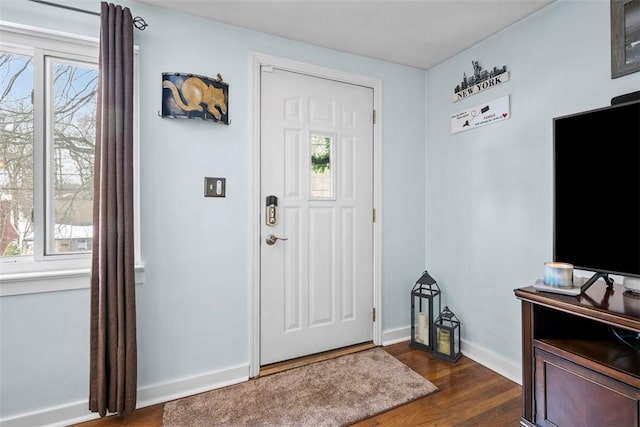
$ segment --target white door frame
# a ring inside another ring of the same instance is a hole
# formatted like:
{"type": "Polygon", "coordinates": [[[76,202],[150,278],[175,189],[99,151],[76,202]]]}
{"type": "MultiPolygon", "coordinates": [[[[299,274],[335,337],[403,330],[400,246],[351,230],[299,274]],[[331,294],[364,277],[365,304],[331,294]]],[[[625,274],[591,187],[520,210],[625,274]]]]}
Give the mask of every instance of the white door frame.
{"type": "Polygon", "coordinates": [[[381,276],[381,153],[381,124],[380,126],[382,84],[381,80],[269,55],[254,53],[252,57],[253,71],[253,91],[252,96],[253,120],[251,156],[252,168],[251,214],[250,218],[251,241],[249,246],[251,251],[250,276],[251,289],[249,293],[251,308],[249,315],[249,325],[250,377],[258,376],[260,368],[260,266],[261,230],[260,217],[264,204],[260,196],[261,181],[260,156],[260,122],[261,66],[270,66],[284,70],[372,88],[374,97],[373,103],[377,118],[373,131],[374,174],[373,179],[373,201],[376,217],[373,228],[373,304],[376,313],[373,325],[373,342],[377,345],[381,344],[382,331],[381,276]]]}

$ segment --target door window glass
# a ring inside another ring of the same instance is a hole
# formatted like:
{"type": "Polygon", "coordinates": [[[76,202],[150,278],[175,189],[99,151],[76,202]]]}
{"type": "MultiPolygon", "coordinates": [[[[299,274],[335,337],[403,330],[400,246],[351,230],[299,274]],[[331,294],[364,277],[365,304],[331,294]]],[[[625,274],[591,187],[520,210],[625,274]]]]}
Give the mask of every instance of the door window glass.
{"type": "Polygon", "coordinates": [[[311,134],[311,157],[310,194],[311,198],[334,198],[333,147],[333,138],[325,135],[311,134]]]}

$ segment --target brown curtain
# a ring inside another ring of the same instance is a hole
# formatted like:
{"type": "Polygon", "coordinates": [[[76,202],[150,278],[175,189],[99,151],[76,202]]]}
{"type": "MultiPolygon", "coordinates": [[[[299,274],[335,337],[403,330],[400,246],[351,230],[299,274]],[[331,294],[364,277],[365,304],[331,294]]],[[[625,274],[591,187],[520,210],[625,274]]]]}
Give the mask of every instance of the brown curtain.
{"type": "Polygon", "coordinates": [[[91,283],[90,381],[89,409],[104,416],[108,413],[126,414],[134,410],[136,405],[137,377],[136,315],[135,304],[133,205],[133,31],[132,16],[129,9],[101,2],[101,13],[98,97],[94,180],[93,245],[91,283]]]}

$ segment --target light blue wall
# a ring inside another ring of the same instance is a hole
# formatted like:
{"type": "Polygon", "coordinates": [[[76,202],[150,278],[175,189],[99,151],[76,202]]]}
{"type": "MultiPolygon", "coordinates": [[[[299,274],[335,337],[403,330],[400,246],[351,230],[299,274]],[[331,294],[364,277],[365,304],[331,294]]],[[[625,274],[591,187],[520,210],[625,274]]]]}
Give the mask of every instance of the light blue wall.
{"type": "MultiPolygon", "coordinates": [[[[383,330],[389,330],[409,325],[408,295],[412,285],[424,268],[425,250],[425,165],[426,113],[424,96],[426,84],[424,71],[346,54],[164,11],[132,2],[121,2],[150,24],[144,32],[136,32],[136,42],[140,47],[141,224],[142,250],[146,280],[137,290],[139,367],[139,386],[145,387],[249,363],[250,276],[251,112],[251,54],[256,51],[382,79],[382,240],[383,330]],[[160,119],[159,115],[162,72],[185,72],[213,76],[219,72],[230,85],[230,127],[195,121],[160,119]],[[202,194],[204,176],[223,176],[227,178],[227,198],[206,200],[202,194]]],[[[0,374],[1,418],[86,399],[88,395],[88,290],[0,298],[0,374]]],[[[0,20],[97,37],[99,18],[40,5],[24,0],[4,0],[0,8],[0,20]]],[[[98,1],[70,3],[85,9],[98,10],[98,1]]]]}
{"type": "MultiPolygon", "coordinates": [[[[517,365],[521,364],[520,305],[513,293],[514,288],[530,285],[543,274],[543,262],[552,260],[552,117],[609,105],[611,97],[640,89],[640,73],[612,80],[610,76],[609,0],[592,1],[559,1],[428,71],[427,97],[427,266],[442,285],[445,301],[462,321],[462,336],[466,343],[493,353],[517,365]],[[453,135],[450,130],[450,115],[506,95],[510,95],[511,119],[453,135]],[[506,64],[510,72],[510,82],[452,104],[453,89],[462,80],[463,74],[473,75],[471,60],[478,60],[485,69],[506,64]]],[[[577,173],[600,173],[593,165],[573,165],[577,173]]],[[[591,201],[576,201],[576,207],[590,208],[591,201]]]]}
{"type": "MultiPolygon", "coordinates": [[[[383,330],[391,330],[408,326],[408,290],[426,265],[443,289],[443,299],[461,319],[464,343],[492,352],[519,366],[520,362],[520,312],[512,289],[530,284],[542,274],[542,264],[552,257],[551,118],[609,104],[610,97],[640,89],[640,74],[610,80],[609,1],[560,1],[426,72],[341,53],[163,11],[128,1],[136,15],[142,15],[151,26],[135,36],[140,49],[141,87],[141,160],[142,246],[147,282],[137,287],[140,386],[153,385],[249,362],[249,253],[251,110],[251,52],[261,52],[382,79],[383,201],[383,330]],[[160,103],[160,75],[167,70],[209,75],[221,73],[230,84],[232,126],[162,119],[157,116],[160,103]],[[454,135],[450,133],[450,115],[456,112],[507,95],[511,97],[511,119],[454,135]],[[453,104],[450,98],[463,73],[471,74],[471,60],[479,60],[484,67],[507,64],[512,78],[508,83],[453,104]],[[202,198],[203,176],[227,176],[227,199],[202,198]]],[[[86,399],[88,379],[88,292],[82,290],[0,298],[0,418],[86,399]]],[[[5,0],[0,7],[0,19],[97,37],[97,18],[17,0],[5,0]]],[[[78,2],[79,7],[97,9],[98,2],[78,2]]]]}

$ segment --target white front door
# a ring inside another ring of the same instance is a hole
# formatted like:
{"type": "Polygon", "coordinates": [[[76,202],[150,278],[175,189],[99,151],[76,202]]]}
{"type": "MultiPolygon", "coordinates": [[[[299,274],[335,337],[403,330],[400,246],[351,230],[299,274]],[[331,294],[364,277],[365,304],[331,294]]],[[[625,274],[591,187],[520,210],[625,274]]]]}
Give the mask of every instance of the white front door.
{"type": "Polygon", "coordinates": [[[260,115],[261,199],[263,203],[261,218],[260,279],[260,361],[262,365],[372,340],[373,326],[373,89],[264,66],[261,72],[260,115]],[[274,224],[269,224],[266,205],[269,195],[277,198],[274,224]],[[270,234],[281,239],[268,242],[270,234]]]}

